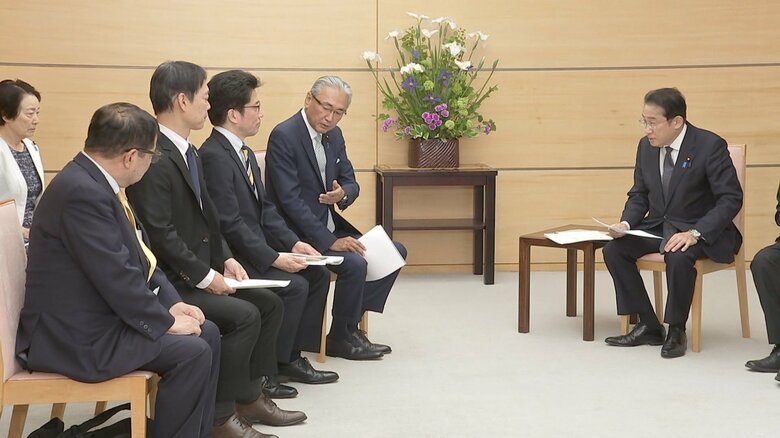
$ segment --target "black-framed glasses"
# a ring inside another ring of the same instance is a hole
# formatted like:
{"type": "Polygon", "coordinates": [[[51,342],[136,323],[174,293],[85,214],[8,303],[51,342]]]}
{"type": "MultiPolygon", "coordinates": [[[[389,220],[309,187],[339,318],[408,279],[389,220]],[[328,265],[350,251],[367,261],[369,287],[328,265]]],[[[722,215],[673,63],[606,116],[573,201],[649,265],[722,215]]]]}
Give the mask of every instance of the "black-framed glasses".
{"type": "Polygon", "coordinates": [[[249,108],[254,109],[258,111],[260,110],[262,104],[258,103],[254,105],[246,105],[242,108],[249,108]]]}
{"type": "Polygon", "coordinates": [[[151,155],[151,162],[154,163],[158,162],[162,157],[162,153],[158,150],[157,149],[151,150],[137,148],[129,149],[131,150],[135,150],[140,153],[147,154],[151,155]]]}
{"type": "Polygon", "coordinates": [[[318,103],[323,110],[336,117],[340,118],[346,115],[348,113],[344,110],[338,109],[334,109],[331,105],[327,104],[323,104],[317,97],[310,93],[311,97],[318,103]]]}

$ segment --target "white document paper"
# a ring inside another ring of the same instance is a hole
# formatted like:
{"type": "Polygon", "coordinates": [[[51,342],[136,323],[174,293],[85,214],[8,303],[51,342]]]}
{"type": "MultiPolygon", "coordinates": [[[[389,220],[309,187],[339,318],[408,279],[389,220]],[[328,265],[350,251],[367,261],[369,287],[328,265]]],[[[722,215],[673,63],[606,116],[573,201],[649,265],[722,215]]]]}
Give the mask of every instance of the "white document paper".
{"type": "Polygon", "coordinates": [[[253,279],[240,280],[241,281],[225,277],[224,279],[227,285],[234,289],[261,288],[287,287],[291,281],[287,280],[253,279]]]}
{"type": "Polygon", "coordinates": [[[559,244],[563,245],[571,243],[589,241],[606,241],[613,240],[613,238],[607,234],[607,232],[592,230],[587,230],[575,229],[573,230],[568,230],[551,233],[545,233],[544,236],[549,239],[559,244]]]}
{"type": "MultiPolygon", "coordinates": [[[[643,230],[626,230],[625,233],[631,235],[641,237],[652,238],[661,240],[662,237],[647,232],[643,230]]],[[[596,222],[610,229],[611,226],[595,218],[591,218],[596,222]]]]}
{"type": "Polygon", "coordinates": [[[314,256],[302,254],[294,253],[279,253],[282,255],[287,255],[305,259],[306,265],[315,265],[319,266],[330,265],[340,265],[343,261],[343,257],[339,256],[314,256]]]}
{"type": "Polygon", "coordinates": [[[407,264],[381,225],[377,225],[358,239],[366,248],[364,256],[367,262],[367,270],[366,281],[374,281],[383,278],[404,266],[407,264]]]}

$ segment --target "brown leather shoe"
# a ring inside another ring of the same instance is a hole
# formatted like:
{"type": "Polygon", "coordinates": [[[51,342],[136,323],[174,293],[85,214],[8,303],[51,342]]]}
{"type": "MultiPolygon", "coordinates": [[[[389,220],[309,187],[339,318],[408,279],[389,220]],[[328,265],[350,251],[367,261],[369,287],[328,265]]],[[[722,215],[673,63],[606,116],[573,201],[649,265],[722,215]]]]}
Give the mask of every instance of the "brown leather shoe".
{"type": "Polygon", "coordinates": [[[240,416],[234,413],[226,422],[213,428],[213,438],[279,438],[275,435],[264,434],[256,430],[240,416]]]}
{"type": "Polygon", "coordinates": [[[307,419],[306,413],[298,411],[288,411],[280,409],[267,395],[263,394],[259,398],[250,404],[244,404],[236,403],[236,412],[250,423],[259,423],[272,426],[287,426],[299,423],[307,419]]]}

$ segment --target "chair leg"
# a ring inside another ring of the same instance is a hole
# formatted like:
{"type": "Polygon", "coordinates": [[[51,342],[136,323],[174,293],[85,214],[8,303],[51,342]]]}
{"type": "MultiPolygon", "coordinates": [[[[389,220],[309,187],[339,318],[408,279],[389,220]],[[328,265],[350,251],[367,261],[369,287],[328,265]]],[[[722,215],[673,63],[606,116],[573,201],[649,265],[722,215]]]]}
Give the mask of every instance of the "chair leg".
{"type": "Polygon", "coordinates": [[[95,415],[97,415],[105,411],[107,406],[107,401],[97,401],[96,404],[95,411],[95,415]]]}
{"type": "Polygon", "coordinates": [[[316,358],[316,361],[323,364],[326,360],[326,341],[327,331],[328,309],[327,302],[324,307],[322,324],[321,333],[321,339],[319,352],[316,358]]]}
{"type": "Polygon", "coordinates": [[[146,438],[146,426],[147,386],[148,384],[145,378],[140,377],[137,379],[144,379],[139,385],[135,385],[130,398],[131,408],[131,438],[146,438]]]}
{"type": "Polygon", "coordinates": [[[663,290],[664,292],[663,283],[663,277],[661,271],[654,271],[653,274],[654,291],[655,305],[655,312],[659,322],[663,324],[664,317],[663,290]]]}
{"type": "Polygon", "coordinates": [[[64,413],[66,404],[64,403],[56,403],[52,404],[51,414],[50,418],[52,419],[57,418],[64,419],[64,413]]]}
{"type": "Polygon", "coordinates": [[[744,257],[739,257],[739,254],[736,261],[736,269],[735,269],[739,302],[742,333],[742,338],[750,338],[750,326],[748,305],[747,298],[746,273],[744,257]]]}
{"type": "Polygon", "coordinates": [[[629,330],[630,315],[620,315],[620,335],[624,335],[628,334],[629,330]]]}
{"type": "Polygon", "coordinates": [[[692,351],[696,352],[700,352],[701,348],[701,323],[702,301],[702,291],[703,275],[701,266],[697,266],[697,273],[696,277],[691,311],[692,315],[692,351]]]}
{"type": "Polygon", "coordinates": [[[28,405],[15,405],[13,408],[12,415],[9,428],[8,438],[21,438],[26,420],[28,409],[28,405]]]}
{"type": "Polygon", "coordinates": [[[149,411],[149,417],[154,420],[156,408],[156,400],[158,389],[158,384],[160,380],[159,375],[155,375],[151,377],[147,383],[148,385],[149,411]]]}
{"type": "Polygon", "coordinates": [[[369,312],[365,311],[364,312],[361,319],[359,323],[359,328],[363,333],[367,335],[368,333],[368,313],[369,312]]]}

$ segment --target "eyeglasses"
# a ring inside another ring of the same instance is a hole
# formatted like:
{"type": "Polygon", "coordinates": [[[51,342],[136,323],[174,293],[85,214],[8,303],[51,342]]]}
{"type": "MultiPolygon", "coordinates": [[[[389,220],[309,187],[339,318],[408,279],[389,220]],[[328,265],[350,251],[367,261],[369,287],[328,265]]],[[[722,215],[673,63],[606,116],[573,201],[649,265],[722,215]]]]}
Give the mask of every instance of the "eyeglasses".
{"type": "Polygon", "coordinates": [[[669,120],[657,121],[649,121],[641,117],[638,121],[640,125],[641,126],[645,129],[654,130],[662,123],[665,122],[669,123],[669,120]]]}
{"type": "Polygon", "coordinates": [[[252,105],[245,105],[244,108],[249,108],[254,109],[258,111],[261,107],[261,105],[259,102],[258,104],[252,105]]]}
{"type": "Polygon", "coordinates": [[[348,113],[344,110],[338,109],[334,109],[331,105],[327,104],[323,104],[317,97],[312,94],[310,94],[313,99],[322,107],[322,109],[335,117],[340,118],[346,115],[348,113]]]}
{"type": "Polygon", "coordinates": [[[151,162],[154,163],[158,162],[162,157],[162,153],[158,150],[157,149],[151,150],[136,148],[132,149],[129,150],[135,150],[140,153],[147,154],[151,155],[151,162]]]}

